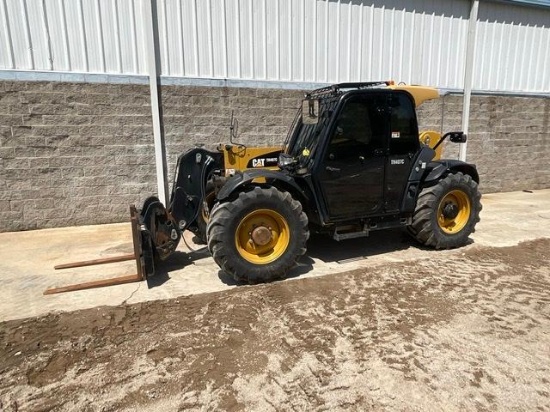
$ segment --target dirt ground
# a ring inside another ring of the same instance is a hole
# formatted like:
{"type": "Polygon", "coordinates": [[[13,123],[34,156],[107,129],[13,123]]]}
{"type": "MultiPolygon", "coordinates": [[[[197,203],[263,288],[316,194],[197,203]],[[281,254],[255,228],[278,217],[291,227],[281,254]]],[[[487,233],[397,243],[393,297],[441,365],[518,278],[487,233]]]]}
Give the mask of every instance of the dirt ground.
{"type": "Polygon", "coordinates": [[[273,411],[300,410],[550,410],[550,238],[504,248],[472,247],[454,254],[452,259],[434,252],[431,259],[385,264],[371,269],[256,286],[243,286],[227,291],[114,307],[105,307],[0,323],[0,411],[243,410],[273,411]]]}

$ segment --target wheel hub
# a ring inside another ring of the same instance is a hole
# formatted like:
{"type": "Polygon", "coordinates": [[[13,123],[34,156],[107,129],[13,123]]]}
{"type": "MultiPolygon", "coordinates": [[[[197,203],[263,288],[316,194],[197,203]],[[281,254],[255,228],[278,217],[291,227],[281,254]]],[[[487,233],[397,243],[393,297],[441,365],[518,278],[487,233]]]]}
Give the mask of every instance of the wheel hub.
{"type": "Polygon", "coordinates": [[[251,234],[251,237],[253,241],[256,245],[263,246],[267,245],[272,239],[272,234],[270,229],[264,226],[259,226],[254,229],[251,234]]]}
{"type": "Polygon", "coordinates": [[[235,232],[235,242],[237,250],[241,257],[253,264],[262,265],[270,263],[281,257],[288,249],[290,242],[290,228],[286,219],[274,209],[255,209],[242,218],[235,232]]]}
{"type": "Polygon", "coordinates": [[[447,193],[440,202],[437,212],[437,217],[439,226],[444,233],[449,234],[457,234],[467,225],[471,215],[471,203],[468,194],[458,188],[447,193]]]}
{"type": "Polygon", "coordinates": [[[442,211],[443,215],[446,219],[455,219],[459,213],[459,209],[457,205],[453,203],[449,202],[444,206],[442,211]]]}

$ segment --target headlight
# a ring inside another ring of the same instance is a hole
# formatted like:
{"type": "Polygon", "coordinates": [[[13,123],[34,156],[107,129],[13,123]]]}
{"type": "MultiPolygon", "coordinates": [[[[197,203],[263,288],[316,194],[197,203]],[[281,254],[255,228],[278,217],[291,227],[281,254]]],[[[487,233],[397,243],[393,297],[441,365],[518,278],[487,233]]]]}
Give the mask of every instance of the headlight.
{"type": "Polygon", "coordinates": [[[285,153],[280,153],[279,156],[278,161],[278,165],[280,168],[284,168],[286,166],[292,165],[296,163],[296,160],[291,156],[285,153]]]}

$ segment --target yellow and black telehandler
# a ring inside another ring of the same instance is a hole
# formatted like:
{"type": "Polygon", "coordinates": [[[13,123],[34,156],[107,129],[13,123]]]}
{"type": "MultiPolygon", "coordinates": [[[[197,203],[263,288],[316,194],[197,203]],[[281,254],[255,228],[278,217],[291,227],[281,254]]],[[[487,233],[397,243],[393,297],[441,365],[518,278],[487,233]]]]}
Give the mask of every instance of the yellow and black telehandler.
{"type": "Polygon", "coordinates": [[[442,136],[435,132],[419,134],[416,110],[424,101],[437,98],[437,90],[429,87],[398,85],[391,81],[337,84],[312,91],[306,95],[282,147],[251,148],[235,143],[220,145],[216,151],[194,148],[179,156],[169,204],[165,207],[156,196],[147,199],[139,213],[143,254],[147,275],[154,275],[154,262],[166,259],[176,248],[184,230],[190,230],[206,242],[214,259],[223,270],[238,280],[253,283],[282,278],[305,252],[310,232],[324,233],[338,240],[367,236],[373,230],[403,227],[421,244],[439,249],[455,248],[464,245],[479,219],[481,209],[478,174],[475,165],[460,161],[440,158],[442,144],[447,138],[454,143],[464,143],[467,137],[461,132],[450,132],[442,136]]]}

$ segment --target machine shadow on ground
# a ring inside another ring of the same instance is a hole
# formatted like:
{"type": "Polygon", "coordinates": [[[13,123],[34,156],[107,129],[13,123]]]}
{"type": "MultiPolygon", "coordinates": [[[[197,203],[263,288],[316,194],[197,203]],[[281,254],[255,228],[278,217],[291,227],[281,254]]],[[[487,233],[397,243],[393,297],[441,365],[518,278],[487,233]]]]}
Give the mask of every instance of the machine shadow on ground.
{"type": "MultiPolygon", "coordinates": [[[[434,251],[434,249],[422,246],[408,235],[404,229],[393,229],[373,232],[367,237],[337,241],[325,235],[312,234],[308,241],[306,255],[299,259],[297,266],[288,273],[285,279],[297,278],[312,271],[316,260],[326,263],[345,263],[362,260],[375,256],[393,252],[405,251],[412,248],[427,252],[434,251]]],[[[187,248],[191,250],[190,252],[177,251],[164,262],[160,263],[156,268],[156,275],[147,280],[148,287],[152,288],[160,286],[170,280],[170,272],[180,270],[196,261],[212,257],[205,244],[186,244],[187,248]]],[[[220,269],[217,274],[221,282],[229,286],[237,286],[248,285],[248,283],[238,281],[220,269]]],[[[470,243],[474,242],[470,239],[470,243]]]]}
{"type": "Polygon", "coordinates": [[[318,259],[326,263],[334,262],[343,263],[347,261],[351,261],[364,259],[373,256],[401,250],[405,250],[419,245],[403,230],[399,229],[388,230],[373,232],[366,237],[338,241],[326,236],[313,233],[308,242],[308,250],[307,255],[314,259],[318,259]]]}
{"type": "Polygon", "coordinates": [[[155,276],[147,278],[147,285],[149,289],[161,286],[170,279],[169,273],[173,271],[180,270],[190,265],[195,261],[209,257],[210,255],[206,246],[197,246],[197,249],[189,252],[176,251],[165,261],[158,264],[155,268],[155,276]]]}
{"type": "MultiPolygon", "coordinates": [[[[416,241],[403,229],[393,229],[371,232],[368,237],[337,241],[322,235],[312,235],[308,243],[308,249],[307,256],[328,263],[335,262],[340,263],[344,263],[363,259],[392,252],[404,251],[410,249],[417,249],[424,252],[430,252],[437,253],[436,249],[425,246],[416,241]]],[[[467,246],[475,242],[469,237],[467,246]]]]}

